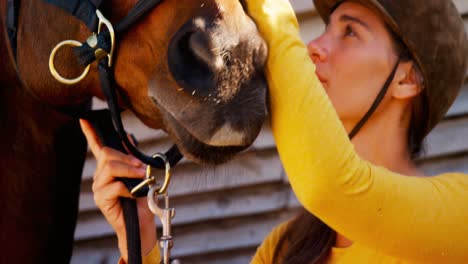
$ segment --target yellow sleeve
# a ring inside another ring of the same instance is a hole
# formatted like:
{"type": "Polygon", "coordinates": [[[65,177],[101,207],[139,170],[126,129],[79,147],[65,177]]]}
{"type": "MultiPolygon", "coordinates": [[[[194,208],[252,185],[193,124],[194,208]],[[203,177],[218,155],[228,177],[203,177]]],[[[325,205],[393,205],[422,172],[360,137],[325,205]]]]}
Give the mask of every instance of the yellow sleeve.
{"type": "MultiPolygon", "coordinates": [[[[160,250],[158,244],[156,244],[153,249],[152,249],[148,255],[142,257],[142,263],[145,264],[160,264],[161,258],[160,254],[160,250]]],[[[118,262],[118,264],[126,264],[124,260],[121,257],[118,262]]]]}
{"type": "Polygon", "coordinates": [[[159,242],[158,242],[147,256],[143,256],[142,261],[143,264],[160,264],[161,260],[159,244],[159,242]]]}
{"type": "Polygon", "coordinates": [[[247,0],[249,12],[269,46],[269,55],[266,72],[270,93],[272,130],[282,162],[294,191],[302,205],[338,232],[359,243],[389,255],[403,259],[427,263],[467,263],[468,256],[468,176],[461,174],[447,174],[429,178],[403,176],[373,165],[361,159],[355,151],[328,97],[315,74],[315,67],[309,57],[307,49],[300,39],[296,17],[292,8],[287,0],[247,0]]]}
{"type": "Polygon", "coordinates": [[[249,264],[269,264],[273,263],[273,259],[275,250],[278,243],[282,235],[286,230],[289,221],[281,224],[273,229],[258,248],[253,258],[249,264]]]}

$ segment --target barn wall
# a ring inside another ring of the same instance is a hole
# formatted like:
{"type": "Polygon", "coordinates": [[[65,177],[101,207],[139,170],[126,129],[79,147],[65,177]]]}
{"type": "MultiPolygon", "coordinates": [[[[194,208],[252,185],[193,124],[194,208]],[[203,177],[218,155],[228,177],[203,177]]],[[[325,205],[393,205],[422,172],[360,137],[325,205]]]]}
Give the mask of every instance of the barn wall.
{"type": "MultiPolygon", "coordinates": [[[[261,134],[252,147],[227,164],[216,167],[200,166],[185,160],[173,170],[174,177],[170,187],[171,203],[177,210],[174,226],[175,247],[172,253],[184,263],[220,263],[227,264],[248,263],[256,248],[274,226],[294,215],[299,205],[289,186],[276,151],[269,126],[265,124],[261,134]]],[[[450,110],[446,118],[428,137],[426,154],[418,162],[419,166],[430,175],[448,171],[459,171],[468,173],[468,107],[468,84],[466,84],[456,102],[450,110]]],[[[91,191],[91,183],[95,162],[89,153],[84,172],[80,200],[80,210],[77,228],[75,234],[75,245],[72,263],[116,263],[119,255],[113,231],[94,204],[91,191]]],[[[171,144],[163,133],[150,130],[128,113],[124,118],[127,129],[136,135],[145,153],[152,153],[167,149],[171,144]]],[[[323,30],[323,25],[314,10],[310,0],[291,0],[300,20],[304,42],[311,40],[323,30]]],[[[468,28],[468,0],[454,1],[463,15],[468,28]]],[[[103,105],[98,102],[98,107],[103,105]]]]}

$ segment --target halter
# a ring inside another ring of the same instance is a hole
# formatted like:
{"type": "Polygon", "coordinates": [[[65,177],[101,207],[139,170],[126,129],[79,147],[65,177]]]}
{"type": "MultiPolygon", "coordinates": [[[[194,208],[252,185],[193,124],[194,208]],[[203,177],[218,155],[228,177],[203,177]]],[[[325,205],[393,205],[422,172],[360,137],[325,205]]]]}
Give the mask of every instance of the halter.
{"type": "MultiPolygon", "coordinates": [[[[52,74],[59,82],[69,85],[77,83],[87,76],[91,62],[97,61],[101,87],[106,99],[109,110],[100,110],[85,114],[83,118],[90,119],[104,145],[117,149],[124,153],[129,152],[148,166],[166,171],[165,181],[166,185],[159,187],[152,186],[155,182],[154,178],[143,181],[132,179],[121,179],[136,198],[148,194],[148,201],[151,209],[163,222],[164,235],[162,240],[166,246],[163,245],[163,263],[169,263],[170,249],[172,245],[172,238],[170,234],[170,221],[174,215],[174,210],[168,207],[167,185],[170,178],[169,169],[177,164],[183,157],[175,144],[164,154],[159,154],[152,157],[145,155],[134,146],[127,137],[121,118],[117,100],[116,84],[113,74],[113,53],[119,36],[129,29],[139,20],[155,7],[163,0],[139,0],[123,20],[114,27],[99,10],[102,0],[45,0],[45,2],[56,6],[79,19],[94,33],[97,29],[97,34],[93,33],[84,43],[73,40],[67,40],[60,43],[52,50],[49,62],[49,67],[52,74]],[[80,64],[85,67],[85,71],[76,79],[66,79],[57,72],[54,65],[55,53],[64,46],[73,46],[75,54],[80,64]],[[161,209],[157,205],[157,195],[163,195],[166,201],[166,207],[161,209]],[[169,234],[165,230],[169,229],[169,234]]],[[[142,264],[137,209],[135,200],[127,198],[121,198],[126,227],[128,251],[128,263],[133,264],[142,264]]],[[[8,7],[6,24],[11,47],[16,56],[16,41],[20,0],[8,0],[8,7]]]]}

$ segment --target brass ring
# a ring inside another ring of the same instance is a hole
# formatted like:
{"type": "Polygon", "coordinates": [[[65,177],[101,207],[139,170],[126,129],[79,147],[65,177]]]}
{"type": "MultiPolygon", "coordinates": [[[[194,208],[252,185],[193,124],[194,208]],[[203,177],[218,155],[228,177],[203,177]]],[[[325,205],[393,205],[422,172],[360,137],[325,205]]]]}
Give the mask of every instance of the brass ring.
{"type": "Polygon", "coordinates": [[[64,46],[66,46],[77,47],[82,45],[83,44],[78,41],[74,40],[65,40],[56,45],[52,51],[49,58],[49,68],[52,75],[55,79],[61,83],[69,85],[72,85],[77,83],[83,80],[87,75],[90,69],[90,65],[86,66],[86,67],[83,72],[79,77],[72,79],[68,79],[61,76],[57,71],[55,67],[54,62],[55,56],[58,50],[64,46]]]}
{"type": "MultiPolygon", "coordinates": [[[[166,193],[167,189],[169,185],[171,176],[170,173],[170,166],[169,162],[164,154],[158,153],[157,153],[152,157],[153,159],[160,158],[165,164],[165,172],[164,181],[157,191],[158,194],[162,194],[166,193]]],[[[152,177],[151,174],[151,169],[152,167],[148,165],[146,169],[146,179],[150,179],[152,177]]]]}
{"type": "Polygon", "coordinates": [[[150,186],[151,187],[153,182],[155,181],[154,177],[150,177],[152,178],[147,178],[140,183],[131,190],[131,194],[134,195],[142,188],[146,185],[150,186]]]}

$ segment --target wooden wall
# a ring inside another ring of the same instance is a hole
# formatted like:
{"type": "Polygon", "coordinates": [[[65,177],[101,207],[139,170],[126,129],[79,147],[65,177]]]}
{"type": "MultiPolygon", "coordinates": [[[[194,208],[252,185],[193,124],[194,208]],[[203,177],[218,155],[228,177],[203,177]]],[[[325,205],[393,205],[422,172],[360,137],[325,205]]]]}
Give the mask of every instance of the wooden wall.
{"type": "MultiPolygon", "coordinates": [[[[299,206],[289,186],[276,151],[269,127],[266,124],[261,134],[252,147],[227,164],[217,167],[200,166],[185,160],[173,170],[174,177],[170,188],[171,202],[177,211],[174,222],[175,247],[172,253],[184,263],[220,263],[227,264],[248,263],[256,248],[274,226],[294,215],[299,206]]],[[[445,119],[428,137],[426,154],[418,163],[423,170],[430,174],[435,174],[446,171],[460,171],[468,173],[468,86],[467,83],[445,119]]],[[[94,203],[91,191],[91,183],[95,162],[89,154],[84,173],[81,191],[79,219],[75,234],[74,254],[72,260],[72,264],[85,263],[116,263],[119,255],[112,229],[103,218],[94,203]]],[[[128,130],[136,135],[144,151],[150,153],[166,150],[170,144],[165,135],[160,132],[149,130],[131,115],[126,115],[124,121],[128,130]]],[[[309,41],[320,33],[324,28],[310,0],[292,0],[300,21],[304,41],[309,41]]],[[[468,28],[468,0],[456,0],[456,4],[466,21],[468,28]]]]}

